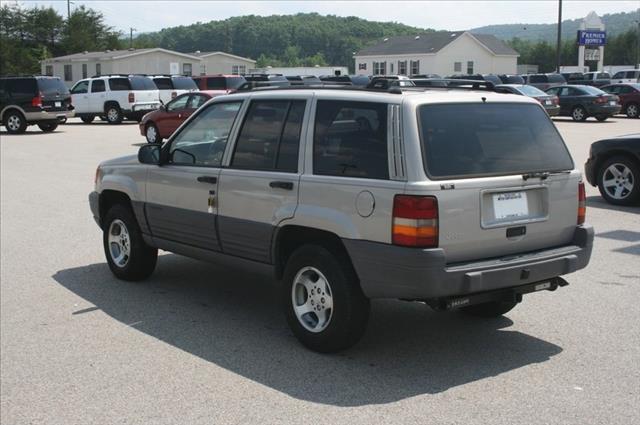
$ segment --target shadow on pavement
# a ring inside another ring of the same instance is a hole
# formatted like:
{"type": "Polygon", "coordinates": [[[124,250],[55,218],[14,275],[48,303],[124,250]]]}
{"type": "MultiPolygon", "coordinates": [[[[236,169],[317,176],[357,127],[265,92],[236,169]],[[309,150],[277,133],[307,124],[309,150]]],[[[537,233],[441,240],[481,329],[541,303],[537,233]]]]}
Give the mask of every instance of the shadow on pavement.
{"type": "Polygon", "coordinates": [[[371,318],[366,335],[356,347],[337,355],[321,355],[307,350],[298,343],[288,329],[280,308],[276,283],[265,277],[194,261],[175,255],[162,255],[153,276],[144,283],[119,282],[112,276],[106,264],[96,264],[58,271],[53,277],[59,284],[96,306],[69,313],[79,317],[99,309],[119,322],[242,376],[298,399],[339,406],[355,406],[388,403],[423,394],[438,393],[454,387],[493,376],[534,363],[545,362],[562,351],[559,346],[520,332],[506,330],[513,322],[507,318],[491,319],[472,319],[453,313],[436,313],[421,304],[386,300],[373,302],[371,318]]]}
{"type": "Polygon", "coordinates": [[[587,200],[587,218],[588,216],[588,209],[591,208],[610,210],[632,213],[636,214],[640,214],[640,207],[630,206],[623,206],[615,205],[608,203],[605,199],[600,196],[588,196],[586,200],[587,200]]]}

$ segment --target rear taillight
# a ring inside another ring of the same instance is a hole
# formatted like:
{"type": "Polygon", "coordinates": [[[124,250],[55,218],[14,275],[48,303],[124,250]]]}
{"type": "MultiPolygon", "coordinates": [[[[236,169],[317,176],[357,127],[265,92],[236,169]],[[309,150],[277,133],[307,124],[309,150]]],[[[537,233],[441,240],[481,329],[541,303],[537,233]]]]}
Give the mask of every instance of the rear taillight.
{"type": "Polygon", "coordinates": [[[586,214],[586,196],[585,187],[583,182],[579,182],[578,193],[578,205],[577,220],[577,224],[582,224],[585,222],[586,214]]]}
{"type": "Polygon", "coordinates": [[[37,96],[32,98],[31,105],[33,107],[42,107],[42,92],[39,92],[37,96]]]}
{"type": "Polygon", "coordinates": [[[596,98],[593,103],[596,104],[602,104],[607,103],[607,98],[601,96],[601,97],[596,98]]]}
{"type": "Polygon", "coordinates": [[[552,99],[553,104],[555,105],[559,105],[560,101],[559,102],[559,98],[558,96],[554,96],[552,99]]]}
{"type": "Polygon", "coordinates": [[[392,225],[392,242],[396,245],[415,247],[433,248],[438,246],[438,206],[437,199],[432,196],[424,196],[396,195],[394,199],[392,225]]]}
{"type": "Polygon", "coordinates": [[[130,103],[134,103],[135,101],[135,94],[132,92],[131,91],[128,95],[128,102],[130,103]]]}
{"type": "Polygon", "coordinates": [[[171,94],[171,97],[172,99],[176,97],[177,96],[177,92],[173,91],[171,94]]]}

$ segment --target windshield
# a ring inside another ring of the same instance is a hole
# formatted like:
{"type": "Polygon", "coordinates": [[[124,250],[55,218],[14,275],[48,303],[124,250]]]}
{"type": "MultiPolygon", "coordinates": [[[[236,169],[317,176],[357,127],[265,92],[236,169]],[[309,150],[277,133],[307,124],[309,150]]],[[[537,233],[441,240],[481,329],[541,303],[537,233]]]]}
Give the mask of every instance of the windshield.
{"type": "Polygon", "coordinates": [[[520,174],[529,172],[573,170],[573,162],[566,147],[557,130],[543,109],[533,104],[494,103],[484,104],[436,104],[424,105],[419,108],[419,121],[425,170],[432,179],[459,178],[466,176],[486,176],[520,174]]]}
{"type": "Polygon", "coordinates": [[[197,90],[197,86],[193,79],[188,77],[174,77],[172,80],[174,88],[180,90],[197,90]]]}
{"type": "Polygon", "coordinates": [[[60,79],[56,78],[43,78],[38,80],[39,90],[45,95],[55,95],[59,94],[62,95],[69,94],[69,90],[60,79]]]}
{"type": "Polygon", "coordinates": [[[540,96],[545,96],[548,94],[533,86],[527,85],[523,85],[515,88],[523,94],[527,96],[533,97],[540,96]]]}

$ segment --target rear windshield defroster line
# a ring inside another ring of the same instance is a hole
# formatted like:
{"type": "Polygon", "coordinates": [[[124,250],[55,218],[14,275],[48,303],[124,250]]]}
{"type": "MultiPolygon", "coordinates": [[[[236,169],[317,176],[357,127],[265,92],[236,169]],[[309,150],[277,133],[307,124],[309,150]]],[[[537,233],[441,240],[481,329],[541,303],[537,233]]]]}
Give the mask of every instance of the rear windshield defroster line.
{"type": "Polygon", "coordinates": [[[418,116],[424,166],[428,176],[435,180],[458,178],[520,174],[534,172],[571,170],[574,166],[567,148],[554,125],[541,107],[533,104],[503,103],[470,103],[468,104],[430,104],[419,107],[418,116]]]}

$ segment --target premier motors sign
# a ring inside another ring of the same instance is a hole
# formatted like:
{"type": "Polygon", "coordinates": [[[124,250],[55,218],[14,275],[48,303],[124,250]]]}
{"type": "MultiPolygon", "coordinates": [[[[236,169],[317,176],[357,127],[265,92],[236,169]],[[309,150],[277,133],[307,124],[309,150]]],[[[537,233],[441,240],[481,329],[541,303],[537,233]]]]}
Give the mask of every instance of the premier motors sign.
{"type": "Polygon", "coordinates": [[[583,46],[604,46],[606,43],[606,31],[584,30],[578,30],[578,45],[583,46]]]}

